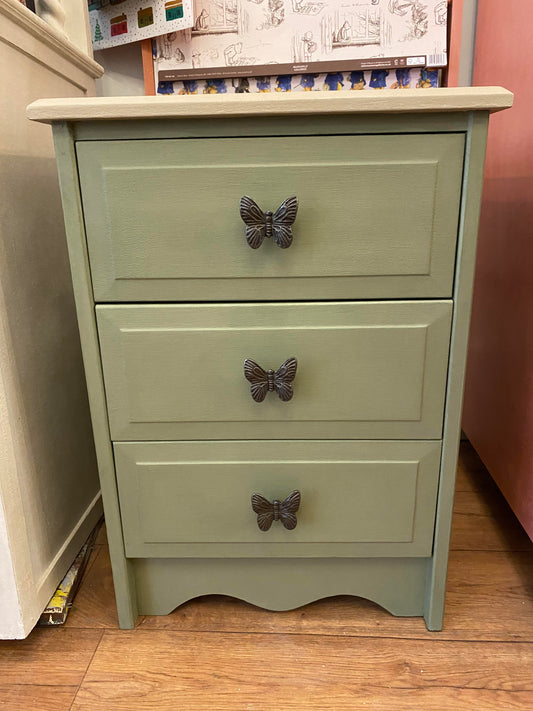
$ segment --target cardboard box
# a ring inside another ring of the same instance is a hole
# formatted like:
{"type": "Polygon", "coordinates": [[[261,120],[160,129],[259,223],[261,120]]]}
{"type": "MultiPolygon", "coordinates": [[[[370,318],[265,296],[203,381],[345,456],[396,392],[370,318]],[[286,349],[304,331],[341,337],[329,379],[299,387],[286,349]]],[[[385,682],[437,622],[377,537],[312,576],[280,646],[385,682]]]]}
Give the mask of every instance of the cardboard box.
{"type": "Polygon", "coordinates": [[[364,72],[359,70],[348,72],[340,72],[324,74],[289,75],[258,77],[240,77],[197,80],[183,80],[172,82],[159,82],[157,93],[162,95],[171,94],[252,93],[260,93],[298,91],[324,91],[398,89],[439,87],[440,83],[440,70],[421,68],[414,69],[400,68],[395,70],[382,69],[364,72]]]}
{"type": "Polygon", "coordinates": [[[193,0],[193,28],[157,38],[155,73],[159,81],[189,80],[298,74],[332,74],[340,72],[423,67],[444,67],[447,62],[447,0],[275,0],[193,0]]]}

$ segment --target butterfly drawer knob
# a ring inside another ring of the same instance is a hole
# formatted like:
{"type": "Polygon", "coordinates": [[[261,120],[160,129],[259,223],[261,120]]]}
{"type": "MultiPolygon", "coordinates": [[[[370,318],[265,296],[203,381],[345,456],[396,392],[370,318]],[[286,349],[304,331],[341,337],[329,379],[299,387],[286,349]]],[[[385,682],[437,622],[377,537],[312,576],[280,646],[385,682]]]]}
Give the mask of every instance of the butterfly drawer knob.
{"type": "Polygon", "coordinates": [[[293,236],[291,227],[295,220],[298,208],[298,199],[294,196],[286,198],[274,214],[270,211],[263,212],[252,198],[243,196],[240,201],[240,215],[246,226],[246,239],[251,249],[256,249],[261,246],[265,237],[273,237],[278,247],[285,249],[291,246],[293,236]]]}
{"type": "Polygon", "coordinates": [[[267,392],[276,392],[282,401],[288,401],[292,399],[293,395],[292,383],[295,377],[297,368],[297,359],[294,357],[290,357],[281,365],[277,371],[270,369],[266,371],[257,363],[251,359],[244,360],[244,373],[245,377],[250,383],[250,389],[252,397],[256,402],[261,402],[265,399],[267,392]]]}
{"type": "Polygon", "coordinates": [[[257,524],[261,531],[268,531],[274,521],[280,521],[285,528],[292,531],[297,525],[297,519],[295,515],[299,508],[301,500],[301,496],[300,491],[296,490],[290,493],[283,501],[278,500],[270,501],[258,493],[254,493],[251,498],[251,503],[253,511],[257,514],[257,524]]]}

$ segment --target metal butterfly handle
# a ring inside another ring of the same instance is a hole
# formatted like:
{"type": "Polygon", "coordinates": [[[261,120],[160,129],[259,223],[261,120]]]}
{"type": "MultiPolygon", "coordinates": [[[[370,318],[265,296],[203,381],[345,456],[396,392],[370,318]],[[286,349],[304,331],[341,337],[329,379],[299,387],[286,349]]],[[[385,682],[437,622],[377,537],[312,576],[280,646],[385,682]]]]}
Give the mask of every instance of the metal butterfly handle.
{"type": "Polygon", "coordinates": [[[242,196],[239,205],[240,215],[246,226],[246,239],[249,246],[253,249],[258,249],[266,238],[273,237],[277,246],[283,249],[290,247],[293,239],[292,226],[295,221],[298,208],[298,200],[296,196],[292,196],[283,201],[275,212],[268,210],[264,212],[250,196],[242,196]]]}
{"type": "Polygon", "coordinates": [[[282,501],[276,499],[271,502],[260,494],[254,493],[251,498],[252,509],[257,515],[257,524],[261,531],[268,531],[274,521],[280,521],[287,530],[292,530],[296,527],[297,523],[296,513],[300,507],[301,497],[300,491],[294,490],[282,501]]]}
{"type": "Polygon", "coordinates": [[[292,399],[293,395],[293,389],[292,384],[295,378],[298,364],[295,357],[291,356],[275,371],[271,369],[267,370],[261,367],[258,363],[251,359],[244,360],[244,375],[246,379],[250,384],[250,392],[252,397],[255,402],[262,402],[265,398],[268,392],[275,392],[282,401],[286,402],[292,399]]]}

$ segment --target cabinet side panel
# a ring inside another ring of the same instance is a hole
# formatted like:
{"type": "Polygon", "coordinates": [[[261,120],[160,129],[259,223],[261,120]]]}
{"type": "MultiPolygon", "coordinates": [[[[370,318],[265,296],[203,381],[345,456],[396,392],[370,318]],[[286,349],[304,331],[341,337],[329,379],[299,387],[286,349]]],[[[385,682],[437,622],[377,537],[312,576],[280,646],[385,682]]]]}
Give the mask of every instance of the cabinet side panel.
{"type": "Polygon", "coordinates": [[[445,590],[453,501],[459,442],[464,380],[471,307],[476,248],[481,199],[488,120],[488,112],[475,112],[471,117],[466,147],[465,164],[454,292],[454,305],[444,427],[440,482],[437,509],[433,557],[428,568],[428,582],[425,617],[428,630],[442,629],[445,590]]]}
{"type": "Polygon", "coordinates": [[[54,124],[54,141],[58,167],[67,239],[83,358],[85,368],[93,429],[102,491],[120,625],[123,628],[132,628],[137,614],[134,580],[131,564],[125,559],[118,500],[116,489],[114,462],[110,440],[105,397],[100,361],[100,354],[96,328],[91,280],[86,247],[83,216],[78,181],[78,174],[73,141],[69,126],[65,123],[54,124]]]}

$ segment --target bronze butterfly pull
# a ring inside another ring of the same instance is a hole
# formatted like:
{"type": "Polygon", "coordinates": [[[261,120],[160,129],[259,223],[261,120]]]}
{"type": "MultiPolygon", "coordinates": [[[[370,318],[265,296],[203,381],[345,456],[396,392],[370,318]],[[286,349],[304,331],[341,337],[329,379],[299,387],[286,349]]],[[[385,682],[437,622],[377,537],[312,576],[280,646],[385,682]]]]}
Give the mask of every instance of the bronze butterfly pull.
{"type": "Polygon", "coordinates": [[[251,249],[256,249],[261,246],[265,237],[269,238],[273,236],[277,246],[283,249],[290,247],[293,238],[291,226],[295,220],[298,208],[298,200],[296,196],[286,198],[274,214],[270,211],[263,212],[251,197],[243,196],[240,201],[240,215],[246,226],[246,239],[251,249]]]}
{"type": "Polygon", "coordinates": [[[300,507],[301,497],[300,491],[296,490],[290,493],[283,501],[277,500],[270,502],[260,494],[254,493],[251,498],[251,503],[253,511],[257,514],[257,524],[261,531],[269,531],[273,521],[281,521],[282,525],[288,530],[292,530],[296,527],[297,523],[296,513],[300,507]]]}
{"type": "Polygon", "coordinates": [[[276,392],[282,401],[288,401],[292,399],[293,395],[293,389],[291,385],[295,378],[297,367],[297,359],[294,357],[290,357],[283,363],[277,371],[270,370],[266,371],[252,359],[246,359],[244,362],[244,372],[245,378],[251,383],[250,387],[252,398],[257,402],[261,402],[265,399],[267,392],[276,392]]]}

